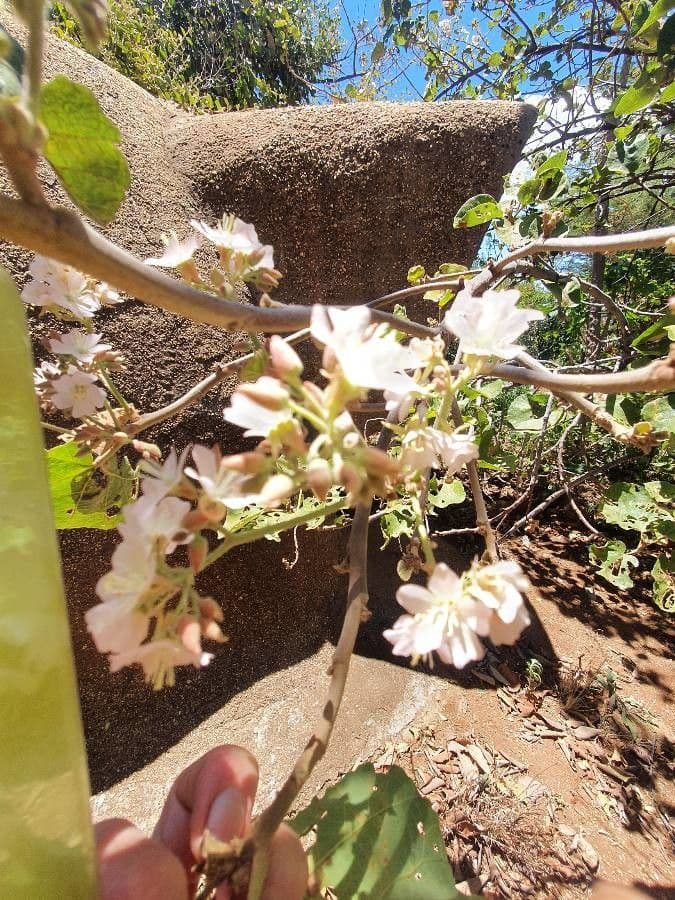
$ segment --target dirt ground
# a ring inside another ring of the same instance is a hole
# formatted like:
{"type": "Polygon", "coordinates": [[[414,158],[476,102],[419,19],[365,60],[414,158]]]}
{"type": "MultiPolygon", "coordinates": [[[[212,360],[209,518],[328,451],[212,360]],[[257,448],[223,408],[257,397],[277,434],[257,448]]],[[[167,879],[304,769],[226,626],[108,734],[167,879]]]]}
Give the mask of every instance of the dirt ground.
{"type": "MultiPolygon", "coordinates": [[[[394,764],[404,766],[439,814],[448,854],[458,882],[463,882],[467,893],[480,893],[489,898],[526,897],[586,897],[595,878],[637,887],[655,898],[675,897],[672,818],[675,811],[673,721],[673,622],[653,605],[645,582],[628,595],[589,575],[587,539],[562,515],[555,521],[502,544],[502,555],[520,560],[535,586],[530,606],[533,621],[516,648],[493,648],[481,663],[458,673],[444,667],[433,670],[448,679],[437,703],[417,722],[371,758],[377,769],[394,764]]],[[[378,656],[384,649],[378,640],[379,618],[392,613],[380,607],[378,597],[393,596],[392,585],[375,590],[375,625],[361,643],[378,656]]]]}

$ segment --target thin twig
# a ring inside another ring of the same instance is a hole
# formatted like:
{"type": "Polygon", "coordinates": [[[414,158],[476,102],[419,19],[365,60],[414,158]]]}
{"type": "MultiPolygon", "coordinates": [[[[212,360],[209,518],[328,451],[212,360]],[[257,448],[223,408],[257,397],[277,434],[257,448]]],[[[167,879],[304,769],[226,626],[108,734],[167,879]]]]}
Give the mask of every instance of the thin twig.
{"type": "Polygon", "coordinates": [[[508,537],[518,530],[529,521],[537,517],[555,502],[580,483],[590,478],[594,478],[604,473],[610,469],[617,467],[630,461],[633,457],[627,455],[607,464],[603,465],[587,471],[573,478],[563,487],[555,491],[537,506],[524,516],[517,520],[505,534],[504,538],[508,537]]]}

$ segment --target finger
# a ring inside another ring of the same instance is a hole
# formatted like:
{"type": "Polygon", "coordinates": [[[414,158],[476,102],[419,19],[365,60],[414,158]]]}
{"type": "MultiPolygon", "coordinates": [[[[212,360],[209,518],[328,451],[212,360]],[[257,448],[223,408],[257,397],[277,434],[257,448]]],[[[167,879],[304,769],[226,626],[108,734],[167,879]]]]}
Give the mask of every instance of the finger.
{"type": "Polygon", "coordinates": [[[308,874],[307,858],[298,837],[288,825],[281,825],[271,842],[269,869],[263,892],[263,900],[302,900],[307,890],[308,874]]]}
{"type": "Polygon", "coordinates": [[[243,834],[249,820],[258,782],[258,767],[254,757],[242,748],[231,745],[225,745],[213,749],[183,771],[174,783],[154,832],[154,836],[176,855],[188,870],[199,857],[202,835],[206,827],[223,842],[243,834]]]}
{"type": "Polygon", "coordinates": [[[161,843],[144,835],[128,821],[121,819],[110,819],[97,824],[95,828],[100,900],[174,900],[188,900],[188,888],[186,874],[179,860],[161,843]]]}

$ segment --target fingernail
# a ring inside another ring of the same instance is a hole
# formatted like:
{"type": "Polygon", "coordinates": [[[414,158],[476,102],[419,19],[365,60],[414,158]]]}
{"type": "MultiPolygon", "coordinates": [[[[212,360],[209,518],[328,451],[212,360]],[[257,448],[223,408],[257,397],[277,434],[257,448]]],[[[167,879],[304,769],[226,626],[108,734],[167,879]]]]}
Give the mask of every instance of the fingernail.
{"type": "Polygon", "coordinates": [[[224,841],[243,835],[247,822],[247,799],[237,788],[230,787],[218,794],[211,805],[207,821],[207,828],[218,839],[224,841]]]}

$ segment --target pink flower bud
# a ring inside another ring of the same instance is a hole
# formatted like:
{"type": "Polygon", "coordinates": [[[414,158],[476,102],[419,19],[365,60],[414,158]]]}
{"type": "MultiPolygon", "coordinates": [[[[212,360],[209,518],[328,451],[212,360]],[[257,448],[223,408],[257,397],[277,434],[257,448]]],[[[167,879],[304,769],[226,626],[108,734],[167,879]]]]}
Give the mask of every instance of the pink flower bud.
{"type": "MultiPolygon", "coordinates": [[[[225,506],[221,503],[210,498],[206,494],[202,494],[199,499],[198,504],[198,510],[207,521],[211,523],[221,522],[224,517],[226,510],[225,506]]],[[[190,514],[186,518],[186,523],[189,518],[190,514]]]]}
{"type": "Polygon", "coordinates": [[[222,622],[224,618],[224,614],[219,604],[212,597],[204,597],[199,599],[199,604],[200,613],[203,618],[215,620],[217,622],[222,622]]]}
{"type": "Polygon", "coordinates": [[[204,564],[208,551],[208,542],[202,536],[197,535],[188,547],[188,556],[190,566],[196,574],[200,572],[204,564]]]}
{"type": "Polygon", "coordinates": [[[264,408],[275,411],[283,409],[288,401],[288,392],[278,380],[268,376],[264,376],[252,383],[243,382],[238,386],[237,391],[264,408]]]}
{"type": "Polygon", "coordinates": [[[201,627],[202,634],[206,639],[221,643],[225,643],[228,639],[224,634],[216,622],[212,620],[205,621],[207,622],[202,622],[201,627]]]}
{"type": "Polygon", "coordinates": [[[360,474],[352,464],[348,463],[342,463],[339,472],[339,479],[349,493],[354,494],[358,494],[363,484],[363,480],[360,474]]]}
{"type": "Polygon", "coordinates": [[[309,463],[306,474],[307,482],[317,499],[324,501],[333,483],[332,472],[329,463],[323,459],[314,459],[309,463]]]}
{"type": "Polygon", "coordinates": [[[299,375],[303,369],[302,361],[290,344],[278,335],[272,335],[269,341],[269,350],[271,361],[276,373],[282,378],[289,375],[299,375]]]}
{"type": "Polygon", "coordinates": [[[188,651],[197,655],[201,654],[202,650],[201,643],[201,630],[199,622],[195,619],[188,616],[184,616],[177,622],[177,633],[182,643],[188,651]]]}
{"type": "Polygon", "coordinates": [[[295,483],[288,475],[278,474],[271,477],[265,484],[259,492],[265,506],[272,507],[279,505],[280,502],[293,494],[295,490],[295,483]]]}

